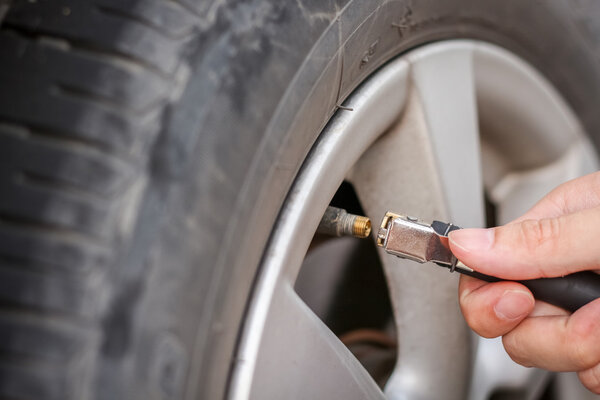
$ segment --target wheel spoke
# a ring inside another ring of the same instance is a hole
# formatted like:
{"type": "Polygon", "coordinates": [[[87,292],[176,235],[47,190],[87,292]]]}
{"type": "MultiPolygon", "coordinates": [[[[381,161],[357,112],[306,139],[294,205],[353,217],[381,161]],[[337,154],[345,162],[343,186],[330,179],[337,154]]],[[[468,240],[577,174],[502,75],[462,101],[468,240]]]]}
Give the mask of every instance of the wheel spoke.
{"type": "Polygon", "coordinates": [[[442,43],[425,51],[419,51],[410,57],[412,77],[423,111],[432,148],[436,161],[450,219],[455,224],[466,227],[477,227],[483,225],[483,194],[480,157],[479,138],[472,59],[473,55],[473,46],[467,43],[450,45],[442,43]]]}
{"type": "Polygon", "coordinates": [[[504,224],[521,215],[552,189],[565,181],[598,170],[597,156],[592,150],[593,146],[586,137],[576,117],[562,98],[532,67],[527,65],[508,52],[499,48],[487,47],[480,45],[474,45],[475,78],[482,138],[482,156],[485,161],[484,176],[485,187],[490,199],[497,209],[496,224],[504,224]]]}
{"type": "Polygon", "coordinates": [[[296,398],[319,399],[384,399],[383,393],[359,362],[339,340],[309,308],[288,285],[282,285],[278,290],[269,313],[256,366],[256,373],[252,385],[250,399],[281,399],[296,398]]]}
{"type": "MultiPolygon", "coordinates": [[[[386,395],[390,398],[431,398],[464,399],[466,395],[470,358],[469,335],[460,314],[456,298],[456,277],[441,269],[428,265],[421,265],[387,255],[380,248],[380,255],[387,277],[397,328],[399,356],[396,367],[386,386],[386,395]]],[[[425,124],[411,101],[399,127],[390,132],[373,146],[360,161],[350,178],[367,215],[380,217],[389,209],[419,216],[426,219],[445,217],[446,213],[437,179],[434,160],[424,135],[425,124]],[[396,157],[408,144],[412,150],[404,157],[396,157]],[[413,158],[420,159],[419,167],[415,168],[413,158]],[[407,170],[411,173],[398,174],[398,170],[407,170]],[[366,165],[377,166],[370,171],[366,165]],[[384,160],[394,160],[393,166],[384,160]],[[385,186],[385,192],[376,189],[385,186]]]]}
{"type": "Polygon", "coordinates": [[[497,208],[497,224],[504,224],[523,214],[540,199],[554,188],[564,182],[597,170],[597,164],[594,156],[589,150],[589,146],[581,140],[576,140],[564,154],[553,162],[543,167],[521,171],[509,172],[496,182],[494,186],[488,189],[490,198],[497,208]]]}
{"type": "MultiPolygon", "coordinates": [[[[477,130],[468,49],[459,46],[445,55],[450,73],[445,74],[431,69],[426,59],[415,58],[412,71],[416,89],[411,94],[402,120],[366,152],[348,177],[353,184],[368,216],[380,218],[388,210],[417,216],[425,220],[448,219],[466,226],[479,226],[483,224],[482,197],[477,130]],[[458,137],[457,142],[463,147],[458,154],[453,137],[458,137]],[[427,82],[428,74],[441,74],[427,82]],[[468,103],[461,105],[454,104],[459,99],[468,103]],[[469,93],[456,94],[462,88],[469,93]],[[438,113],[444,114],[444,118],[437,118],[438,113]]],[[[397,325],[399,358],[396,368],[386,387],[388,398],[431,398],[462,399],[466,397],[470,362],[470,337],[457,303],[456,288],[457,277],[440,268],[395,258],[381,251],[381,255],[388,281],[397,325]]]]}

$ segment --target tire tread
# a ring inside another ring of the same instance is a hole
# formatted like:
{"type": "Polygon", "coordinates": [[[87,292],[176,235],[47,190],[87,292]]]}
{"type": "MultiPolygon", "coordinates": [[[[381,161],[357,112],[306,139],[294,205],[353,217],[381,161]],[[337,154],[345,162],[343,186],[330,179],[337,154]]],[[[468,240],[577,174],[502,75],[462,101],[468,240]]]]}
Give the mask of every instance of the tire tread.
{"type": "Polygon", "coordinates": [[[164,111],[172,101],[178,71],[186,45],[194,37],[199,18],[182,2],[158,0],[114,0],[46,2],[19,1],[12,2],[0,26],[0,57],[3,61],[0,82],[0,197],[0,398],[27,400],[40,399],[86,399],[93,373],[94,352],[100,346],[102,310],[110,300],[105,280],[122,240],[119,211],[132,195],[131,189],[147,175],[148,154],[159,133],[164,111]]]}

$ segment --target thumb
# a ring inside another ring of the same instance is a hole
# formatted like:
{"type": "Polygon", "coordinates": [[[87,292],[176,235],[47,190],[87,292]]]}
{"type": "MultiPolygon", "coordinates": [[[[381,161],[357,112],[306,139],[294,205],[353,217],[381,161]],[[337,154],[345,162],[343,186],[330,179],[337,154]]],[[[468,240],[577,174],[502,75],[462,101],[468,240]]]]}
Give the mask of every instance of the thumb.
{"type": "Polygon", "coordinates": [[[480,272],[506,279],[528,279],[561,276],[582,270],[595,269],[600,265],[600,247],[598,247],[598,239],[600,232],[600,208],[597,207],[558,217],[514,222],[504,226],[487,229],[464,229],[451,232],[449,238],[451,250],[461,262],[480,272]]]}

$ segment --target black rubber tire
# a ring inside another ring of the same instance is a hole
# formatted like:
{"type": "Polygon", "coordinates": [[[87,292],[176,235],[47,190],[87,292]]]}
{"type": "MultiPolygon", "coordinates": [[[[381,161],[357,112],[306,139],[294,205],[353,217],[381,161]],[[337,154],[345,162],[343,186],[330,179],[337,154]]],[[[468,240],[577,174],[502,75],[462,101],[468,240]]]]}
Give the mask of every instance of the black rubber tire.
{"type": "Polygon", "coordinates": [[[374,2],[370,0],[224,1],[166,0],[0,0],[0,399],[216,399],[225,396],[229,374],[235,362],[235,346],[253,280],[277,213],[305,156],[321,130],[344,98],[375,69],[405,50],[430,41],[459,37],[485,40],[510,49],[540,69],[563,94],[598,145],[600,128],[600,3],[592,0],[523,1],[519,0],[439,0],[374,2]]]}

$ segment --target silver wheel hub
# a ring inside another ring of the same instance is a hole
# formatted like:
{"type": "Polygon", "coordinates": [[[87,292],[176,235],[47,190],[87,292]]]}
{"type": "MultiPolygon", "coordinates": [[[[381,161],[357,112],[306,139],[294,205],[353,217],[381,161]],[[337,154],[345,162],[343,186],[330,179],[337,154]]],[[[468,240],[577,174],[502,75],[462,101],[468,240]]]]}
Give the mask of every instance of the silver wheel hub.
{"type": "Polygon", "coordinates": [[[353,110],[340,110],[321,134],[297,178],[280,215],[261,268],[243,332],[229,396],[233,399],[341,398],[346,399],[484,399],[499,385],[522,385],[532,391],[544,380],[545,372],[519,367],[506,356],[498,340],[484,340],[471,334],[460,314],[456,295],[457,277],[443,270],[380,254],[388,283],[397,331],[399,352],[396,366],[383,392],[345,346],[306,305],[294,291],[294,283],[319,221],[342,180],[351,181],[367,214],[376,226],[387,209],[427,219],[447,220],[465,227],[484,226],[484,191],[498,209],[497,223],[505,223],[522,213],[558,183],[598,169],[596,155],[572,112],[547,81],[528,64],[500,48],[480,42],[457,40],[426,45],[393,61],[372,76],[343,104],[353,110]]]}

